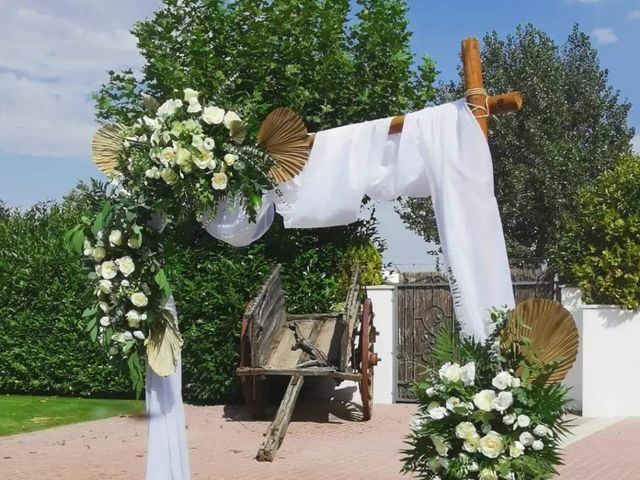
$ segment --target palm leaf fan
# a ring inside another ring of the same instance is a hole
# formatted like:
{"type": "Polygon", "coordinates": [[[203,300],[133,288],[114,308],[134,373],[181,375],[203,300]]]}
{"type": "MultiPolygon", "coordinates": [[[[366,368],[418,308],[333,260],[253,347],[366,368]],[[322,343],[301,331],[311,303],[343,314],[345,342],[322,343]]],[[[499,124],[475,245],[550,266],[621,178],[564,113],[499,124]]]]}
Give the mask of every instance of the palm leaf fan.
{"type": "Polygon", "coordinates": [[[548,364],[559,359],[560,363],[546,381],[547,384],[553,384],[564,379],[576,360],[579,344],[579,337],[577,328],[571,313],[555,300],[539,299],[527,299],[520,303],[512,310],[510,320],[502,334],[502,343],[507,349],[512,348],[525,356],[534,355],[540,365],[548,364]],[[515,344],[514,341],[524,337],[530,338],[530,342],[527,346],[515,344]]]}
{"type": "Polygon", "coordinates": [[[97,167],[106,175],[111,177],[117,165],[118,159],[118,155],[123,146],[123,136],[122,134],[123,128],[120,124],[111,123],[100,126],[93,138],[92,145],[92,158],[97,167]]]}
{"type": "Polygon", "coordinates": [[[178,327],[171,311],[167,310],[163,310],[161,314],[161,321],[150,330],[149,339],[147,346],[147,356],[148,364],[157,375],[162,376],[168,376],[175,373],[181,350],[183,343],[178,327]]]}
{"type": "Polygon", "coordinates": [[[229,131],[230,137],[233,143],[238,144],[238,145],[243,143],[246,137],[247,133],[247,124],[244,122],[239,120],[235,120],[231,122],[229,131]]]}
{"type": "Polygon", "coordinates": [[[309,156],[309,143],[306,126],[301,118],[292,110],[285,108],[278,108],[271,112],[262,123],[258,136],[258,145],[266,150],[275,160],[276,164],[268,174],[275,181],[279,183],[285,182],[298,175],[303,168],[309,156]]]}

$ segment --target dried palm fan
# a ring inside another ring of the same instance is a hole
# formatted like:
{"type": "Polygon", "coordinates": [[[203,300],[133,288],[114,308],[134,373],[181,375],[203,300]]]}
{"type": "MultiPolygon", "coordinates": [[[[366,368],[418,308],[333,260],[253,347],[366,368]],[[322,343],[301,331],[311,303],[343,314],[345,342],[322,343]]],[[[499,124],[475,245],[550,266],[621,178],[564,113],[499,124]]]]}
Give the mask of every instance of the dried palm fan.
{"type": "Polygon", "coordinates": [[[546,381],[547,385],[563,380],[575,362],[578,353],[579,339],[575,322],[571,314],[558,302],[547,299],[528,299],[518,304],[512,311],[511,318],[503,333],[503,345],[508,349],[516,349],[525,356],[534,354],[539,364],[544,365],[560,359],[559,365],[546,381]],[[527,336],[530,340],[530,344],[526,347],[515,344],[514,340],[520,339],[527,336]]]}
{"type": "Polygon", "coordinates": [[[150,330],[149,341],[147,347],[147,357],[149,365],[155,373],[161,376],[168,376],[175,373],[181,350],[183,341],[172,313],[168,310],[163,310],[161,316],[161,320],[160,324],[150,330]]]}
{"type": "Polygon", "coordinates": [[[258,145],[265,149],[275,160],[276,164],[269,173],[270,177],[278,183],[285,182],[296,176],[303,168],[308,158],[309,152],[309,144],[306,127],[302,119],[292,110],[285,108],[278,108],[270,113],[263,122],[258,135],[258,145]]]}
{"type": "Polygon", "coordinates": [[[101,171],[110,177],[113,173],[117,165],[118,155],[123,146],[122,125],[112,123],[102,125],[94,135],[92,143],[92,158],[94,162],[101,171]]]}
{"type": "Polygon", "coordinates": [[[233,143],[238,144],[238,145],[243,143],[246,137],[247,133],[247,124],[244,122],[239,120],[235,120],[231,122],[229,131],[230,137],[233,143]]]}

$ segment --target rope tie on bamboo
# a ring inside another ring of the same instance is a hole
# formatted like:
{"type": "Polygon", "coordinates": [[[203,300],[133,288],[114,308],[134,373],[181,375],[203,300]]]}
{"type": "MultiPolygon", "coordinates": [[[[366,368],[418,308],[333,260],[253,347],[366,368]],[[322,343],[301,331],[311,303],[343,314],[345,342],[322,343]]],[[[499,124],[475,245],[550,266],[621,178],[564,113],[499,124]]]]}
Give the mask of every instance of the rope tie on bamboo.
{"type": "Polygon", "coordinates": [[[489,97],[485,89],[481,87],[477,87],[475,88],[471,88],[465,91],[464,95],[466,99],[467,98],[474,95],[480,95],[484,96],[485,100],[485,105],[479,105],[468,102],[466,102],[469,107],[476,118],[485,118],[490,117],[489,107],[488,100],[489,102],[489,97]],[[477,115],[476,112],[481,110],[482,114],[477,115]]]}

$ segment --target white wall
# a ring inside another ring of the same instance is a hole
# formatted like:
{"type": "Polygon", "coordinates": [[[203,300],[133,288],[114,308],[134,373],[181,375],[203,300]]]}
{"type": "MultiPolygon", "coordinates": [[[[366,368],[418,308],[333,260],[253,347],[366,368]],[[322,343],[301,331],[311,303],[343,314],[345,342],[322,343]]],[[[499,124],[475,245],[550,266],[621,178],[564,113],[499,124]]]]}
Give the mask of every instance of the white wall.
{"type": "Polygon", "coordinates": [[[376,339],[375,350],[380,360],[374,371],[374,403],[381,404],[389,404],[394,403],[397,395],[397,360],[396,356],[397,334],[397,320],[396,316],[397,294],[396,288],[392,285],[367,286],[367,295],[371,299],[374,313],[374,325],[379,334],[376,339]]]}

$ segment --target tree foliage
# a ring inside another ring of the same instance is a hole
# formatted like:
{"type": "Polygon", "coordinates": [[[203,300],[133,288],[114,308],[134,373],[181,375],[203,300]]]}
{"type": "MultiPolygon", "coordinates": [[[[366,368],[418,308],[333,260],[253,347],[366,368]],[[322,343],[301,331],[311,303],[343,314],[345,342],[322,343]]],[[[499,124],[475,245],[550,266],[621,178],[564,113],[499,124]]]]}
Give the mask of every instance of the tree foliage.
{"type": "MultiPolygon", "coordinates": [[[[546,34],[531,25],[517,27],[515,34],[500,38],[494,31],[483,38],[482,56],[485,81],[489,94],[519,91],[523,93],[525,101],[524,109],[516,114],[504,115],[492,121],[489,141],[494,162],[495,186],[509,252],[512,259],[538,265],[549,259],[552,249],[565,226],[566,215],[576,207],[576,191],[584,185],[592,183],[599,174],[611,167],[620,155],[630,152],[630,142],[634,132],[626,123],[630,104],[620,99],[620,93],[608,85],[608,72],[600,66],[598,56],[588,37],[575,26],[566,41],[560,47],[546,34]]],[[[411,199],[402,202],[401,215],[407,225],[430,241],[437,241],[437,231],[429,200],[411,199]]],[[[462,81],[442,87],[439,93],[440,100],[444,101],[463,95],[462,81]]]]}

